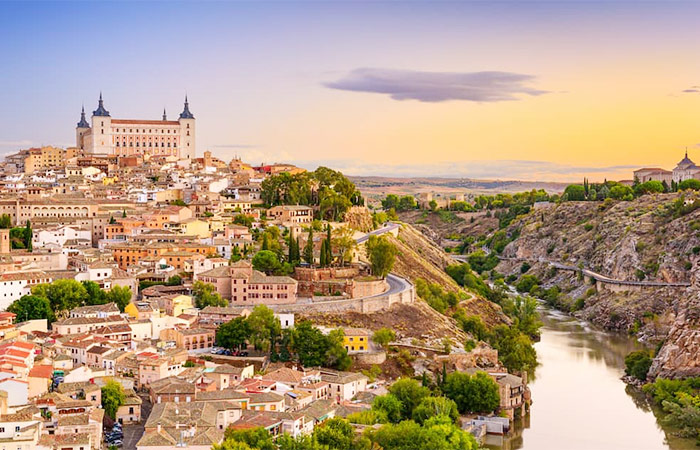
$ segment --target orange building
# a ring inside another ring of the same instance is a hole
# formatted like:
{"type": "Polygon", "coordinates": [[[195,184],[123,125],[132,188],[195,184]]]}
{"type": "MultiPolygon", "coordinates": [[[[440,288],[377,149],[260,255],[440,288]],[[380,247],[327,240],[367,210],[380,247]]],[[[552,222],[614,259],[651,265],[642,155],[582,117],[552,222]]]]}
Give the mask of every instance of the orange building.
{"type": "Polygon", "coordinates": [[[130,265],[138,264],[141,259],[150,256],[165,257],[169,264],[172,262],[178,263],[177,259],[180,259],[179,269],[184,266],[185,254],[212,255],[216,253],[216,248],[212,245],[193,243],[167,243],[158,242],[138,244],[132,243],[117,244],[112,246],[113,256],[120,268],[124,270],[130,265]]]}

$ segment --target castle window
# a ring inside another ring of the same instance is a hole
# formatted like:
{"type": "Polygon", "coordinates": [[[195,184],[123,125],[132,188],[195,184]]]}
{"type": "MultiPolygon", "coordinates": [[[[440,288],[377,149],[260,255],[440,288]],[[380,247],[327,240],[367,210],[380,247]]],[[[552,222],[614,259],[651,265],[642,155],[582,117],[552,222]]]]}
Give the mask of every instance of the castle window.
{"type": "Polygon", "coordinates": [[[190,134],[189,130],[188,132],[187,130],[187,136],[191,135],[190,134]]]}
{"type": "Polygon", "coordinates": [[[190,124],[187,124],[186,128],[189,129],[190,128],[190,124]]]}

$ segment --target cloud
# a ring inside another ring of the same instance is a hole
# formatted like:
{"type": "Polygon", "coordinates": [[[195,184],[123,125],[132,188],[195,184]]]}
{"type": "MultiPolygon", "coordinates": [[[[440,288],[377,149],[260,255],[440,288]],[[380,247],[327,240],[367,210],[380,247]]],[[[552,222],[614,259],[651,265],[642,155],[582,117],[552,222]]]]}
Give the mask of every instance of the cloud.
{"type": "Polygon", "coordinates": [[[579,181],[586,176],[594,180],[613,179],[632,179],[632,171],[643,166],[639,165],[583,166],[568,165],[545,161],[529,160],[504,160],[446,161],[429,164],[376,164],[358,160],[334,160],[332,161],[318,161],[296,162],[300,166],[313,170],[319,165],[324,165],[340,170],[349,175],[360,176],[413,177],[436,177],[504,180],[543,181],[558,181],[562,182],[579,181]]]}
{"type": "Polygon", "coordinates": [[[536,79],[531,75],[508,72],[489,71],[479,72],[430,72],[372,68],[357,68],[336,81],[323,83],[328,88],[348,91],[387,94],[394,100],[417,100],[423,102],[440,102],[452,100],[479,102],[494,102],[519,100],[523,95],[538,96],[550,92],[527,86],[536,79]]]}
{"type": "Polygon", "coordinates": [[[700,90],[690,88],[692,89],[686,89],[681,92],[685,93],[696,93],[700,92],[700,90]]]}
{"type": "Polygon", "coordinates": [[[215,144],[217,145],[212,145],[213,148],[235,149],[243,149],[258,148],[262,146],[255,144],[215,144]]]}
{"type": "Polygon", "coordinates": [[[24,148],[32,146],[36,144],[33,141],[29,140],[17,140],[13,141],[9,140],[0,140],[0,147],[19,147],[24,148]]]}

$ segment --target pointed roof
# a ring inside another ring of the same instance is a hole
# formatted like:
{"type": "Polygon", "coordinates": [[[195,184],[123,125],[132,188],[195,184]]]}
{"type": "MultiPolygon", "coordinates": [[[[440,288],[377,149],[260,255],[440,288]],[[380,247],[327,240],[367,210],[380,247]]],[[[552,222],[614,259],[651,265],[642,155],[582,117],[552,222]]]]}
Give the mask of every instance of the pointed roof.
{"type": "Polygon", "coordinates": [[[688,158],[688,154],[686,149],[684,158],[678,163],[676,169],[692,169],[697,167],[693,161],[688,158]]]}
{"type": "Polygon", "coordinates": [[[110,112],[105,109],[103,104],[102,93],[100,92],[98,107],[94,112],[93,110],[93,116],[97,116],[110,117],[110,112]]]}
{"type": "Polygon", "coordinates": [[[163,121],[167,121],[167,117],[166,110],[164,107],[163,114],[163,121]]]}
{"type": "Polygon", "coordinates": [[[86,119],[84,107],[83,105],[81,112],[81,118],[77,125],[78,128],[90,128],[90,126],[86,119]]]}
{"type": "Polygon", "coordinates": [[[184,109],[182,113],[180,114],[179,118],[182,119],[194,119],[194,115],[190,112],[188,104],[188,99],[186,94],[185,98],[184,109]]]}

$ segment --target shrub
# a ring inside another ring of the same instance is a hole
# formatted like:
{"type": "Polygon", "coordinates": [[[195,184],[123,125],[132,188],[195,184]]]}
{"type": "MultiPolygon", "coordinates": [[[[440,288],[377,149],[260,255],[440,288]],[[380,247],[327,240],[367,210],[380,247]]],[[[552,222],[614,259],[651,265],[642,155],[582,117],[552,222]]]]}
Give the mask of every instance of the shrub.
{"type": "Polygon", "coordinates": [[[652,359],[649,351],[645,350],[632,352],[625,357],[625,371],[626,375],[634,377],[642,381],[645,381],[647,376],[648,371],[652,363],[652,359]]]}

